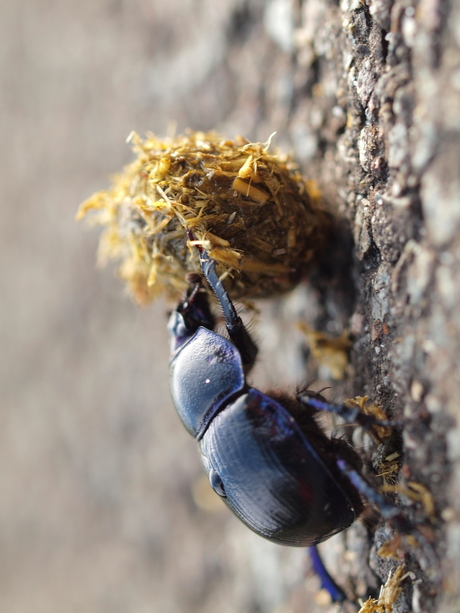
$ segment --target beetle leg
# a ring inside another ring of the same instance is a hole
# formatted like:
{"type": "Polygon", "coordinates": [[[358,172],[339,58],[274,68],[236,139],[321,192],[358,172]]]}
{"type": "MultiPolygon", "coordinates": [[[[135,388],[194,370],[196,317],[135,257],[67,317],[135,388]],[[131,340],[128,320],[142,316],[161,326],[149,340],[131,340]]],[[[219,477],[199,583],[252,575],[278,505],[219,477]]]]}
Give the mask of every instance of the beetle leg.
{"type": "Polygon", "coordinates": [[[316,545],[308,547],[308,551],[314,573],[320,578],[321,588],[322,589],[326,590],[329,594],[333,603],[341,603],[348,599],[344,592],[336,583],[327,570],[323,562],[316,545]]]}
{"type": "Polygon", "coordinates": [[[173,353],[190,338],[192,337],[200,326],[213,330],[215,325],[215,320],[210,309],[207,295],[204,291],[200,291],[201,287],[201,278],[192,280],[183,300],[178,305],[175,311],[170,314],[168,325],[168,329],[171,339],[171,353],[173,353]]]}
{"type": "Polygon", "coordinates": [[[183,313],[186,313],[193,305],[195,301],[196,296],[200,290],[202,286],[201,279],[199,276],[192,278],[190,274],[190,278],[185,279],[189,281],[190,285],[185,294],[184,300],[180,302],[177,309],[178,310],[183,313]]]}
{"type": "Polygon", "coordinates": [[[429,567],[434,569],[438,577],[440,573],[440,561],[432,545],[428,539],[404,514],[401,510],[389,501],[386,497],[376,490],[374,486],[359,472],[344,459],[338,458],[336,461],[338,467],[348,478],[352,484],[364,497],[378,508],[382,517],[385,521],[389,521],[393,528],[403,535],[414,537],[422,548],[423,552],[429,561],[429,567]]]}
{"type": "MultiPolygon", "coordinates": [[[[405,536],[412,535],[419,543],[425,555],[429,561],[430,567],[437,569],[436,574],[440,573],[440,563],[433,547],[424,534],[392,503],[373,486],[349,460],[344,458],[340,450],[336,447],[337,458],[336,465],[363,497],[378,508],[383,519],[390,522],[394,529],[405,536]]],[[[298,400],[307,406],[337,414],[350,422],[356,422],[366,429],[371,430],[376,437],[374,426],[395,427],[404,425],[409,420],[378,420],[374,416],[361,413],[358,408],[353,408],[342,405],[332,404],[306,394],[298,394],[298,400]]]]}
{"type": "Polygon", "coordinates": [[[226,328],[230,338],[240,353],[244,365],[248,370],[253,366],[258,352],[257,346],[251,337],[242,320],[237,313],[235,308],[217,273],[214,260],[210,258],[206,250],[202,248],[200,250],[200,260],[202,271],[207,281],[217,297],[224,313],[226,328]]]}
{"type": "Polygon", "coordinates": [[[303,392],[297,395],[298,400],[303,404],[314,408],[319,411],[326,411],[337,415],[343,418],[349,423],[356,423],[366,430],[371,432],[380,443],[382,442],[374,428],[375,426],[388,427],[402,427],[408,420],[378,420],[372,415],[367,415],[363,413],[356,407],[349,407],[344,404],[332,404],[312,396],[308,393],[303,392]]]}
{"type": "MultiPolygon", "coordinates": [[[[399,516],[403,517],[400,510],[388,500],[372,486],[370,482],[366,479],[353,467],[345,460],[343,458],[339,458],[336,462],[339,468],[348,478],[354,486],[366,499],[374,504],[379,510],[384,520],[391,521],[399,516]]],[[[408,522],[408,520],[404,517],[404,521],[408,522]]]]}
{"type": "Polygon", "coordinates": [[[177,310],[183,316],[185,321],[188,322],[190,329],[197,329],[200,325],[214,331],[215,319],[211,312],[207,295],[204,291],[200,291],[202,287],[201,278],[192,280],[184,300],[178,305],[177,310]]]}

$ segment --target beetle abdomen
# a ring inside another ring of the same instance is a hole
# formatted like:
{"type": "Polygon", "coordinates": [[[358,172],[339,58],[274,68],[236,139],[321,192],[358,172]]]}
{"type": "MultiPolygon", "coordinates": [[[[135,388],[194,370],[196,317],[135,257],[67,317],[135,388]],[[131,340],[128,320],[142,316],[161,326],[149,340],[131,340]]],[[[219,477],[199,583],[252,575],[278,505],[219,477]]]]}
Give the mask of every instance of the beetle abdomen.
{"type": "Polygon", "coordinates": [[[217,492],[224,497],[225,502],[245,524],[260,535],[279,544],[295,546],[305,546],[320,542],[351,525],[357,516],[349,497],[302,433],[292,417],[285,408],[273,399],[254,389],[249,389],[247,393],[243,394],[214,417],[200,442],[203,461],[217,492]]]}

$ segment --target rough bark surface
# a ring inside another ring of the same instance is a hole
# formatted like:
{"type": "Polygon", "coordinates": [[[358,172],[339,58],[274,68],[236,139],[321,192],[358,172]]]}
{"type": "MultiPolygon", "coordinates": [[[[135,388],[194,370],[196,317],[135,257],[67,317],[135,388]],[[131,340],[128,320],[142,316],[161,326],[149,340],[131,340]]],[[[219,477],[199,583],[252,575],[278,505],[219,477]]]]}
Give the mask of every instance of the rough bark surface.
{"type": "MultiPolygon", "coordinates": [[[[458,326],[458,287],[455,280],[457,272],[460,150],[458,112],[460,101],[455,75],[458,68],[459,13],[456,4],[429,2],[383,2],[342,2],[340,7],[323,5],[325,29],[322,48],[316,36],[312,42],[316,78],[323,91],[334,93],[306,105],[325,113],[323,123],[316,132],[321,156],[317,165],[322,184],[331,186],[335,193],[328,193],[350,221],[354,239],[356,300],[351,327],[356,336],[352,354],[355,370],[354,391],[371,397],[396,416],[415,416],[424,408],[430,416],[430,423],[408,424],[403,433],[404,467],[406,477],[423,484],[431,491],[437,504],[438,520],[434,535],[446,575],[444,586],[429,583],[423,573],[407,593],[403,608],[424,611],[447,610],[458,605],[454,576],[458,576],[458,527],[453,510],[458,508],[458,473],[454,465],[458,452],[457,416],[459,331],[458,326]],[[441,527],[441,516],[452,521],[441,527]]],[[[303,3],[303,23],[307,25],[314,2],[303,3]]],[[[381,563],[376,574],[383,573],[381,563]]]]}
{"type": "MultiPolygon", "coordinates": [[[[334,611],[316,600],[317,580],[309,575],[304,551],[273,546],[249,532],[208,496],[194,443],[180,425],[169,400],[165,304],[140,312],[122,295],[122,283],[106,271],[94,271],[97,235],[86,233],[73,221],[78,204],[130,159],[129,148],[122,143],[130,131],[166,133],[168,122],[177,120],[177,129],[211,129],[264,142],[276,129],[276,146],[292,150],[306,177],[315,179],[337,220],[337,238],[314,278],[280,301],[260,304],[253,328],[262,345],[256,383],[289,387],[315,378],[334,389],[325,393],[338,400],[364,393],[394,417],[415,417],[396,442],[402,458],[401,483],[416,481],[432,492],[436,507],[435,521],[430,523],[423,505],[401,495],[396,498],[413,521],[427,525],[442,568],[442,583],[430,573],[423,550],[408,546],[406,564],[411,572],[395,610],[419,613],[460,611],[460,437],[458,426],[460,331],[459,301],[460,217],[460,4],[452,0],[189,0],[73,0],[69,2],[7,0],[2,7],[0,54],[2,80],[0,140],[2,146],[0,229],[2,288],[0,338],[5,349],[0,371],[2,394],[0,532],[0,610],[36,613],[138,611],[201,613],[334,611]],[[298,327],[299,320],[335,335],[349,328],[353,341],[346,379],[331,382],[329,370],[314,360],[298,327]]],[[[376,594],[396,563],[377,557],[376,548],[391,533],[382,526],[375,532],[359,523],[321,547],[336,581],[361,598],[376,594]]],[[[380,458],[377,446],[354,432],[368,468],[380,458]]]]}

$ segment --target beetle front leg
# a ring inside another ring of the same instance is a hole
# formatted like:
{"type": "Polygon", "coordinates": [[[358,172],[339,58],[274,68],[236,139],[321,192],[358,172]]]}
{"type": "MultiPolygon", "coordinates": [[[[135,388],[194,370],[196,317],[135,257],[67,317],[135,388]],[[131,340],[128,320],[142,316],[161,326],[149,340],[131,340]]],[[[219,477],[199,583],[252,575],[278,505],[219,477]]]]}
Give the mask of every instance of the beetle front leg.
{"type": "Polygon", "coordinates": [[[190,285],[182,301],[180,301],[175,311],[171,313],[168,323],[168,329],[171,339],[171,353],[173,353],[189,339],[192,337],[200,326],[204,327],[210,330],[214,330],[215,324],[215,319],[211,312],[207,294],[201,288],[201,280],[198,276],[190,278],[190,285]]]}
{"type": "Polygon", "coordinates": [[[218,299],[223,311],[225,320],[226,328],[230,338],[240,353],[242,360],[246,370],[250,370],[254,363],[258,352],[257,346],[251,337],[242,320],[237,313],[235,308],[217,273],[214,260],[212,259],[204,248],[200,248],[200,261],[203,274],[218,299]]]}

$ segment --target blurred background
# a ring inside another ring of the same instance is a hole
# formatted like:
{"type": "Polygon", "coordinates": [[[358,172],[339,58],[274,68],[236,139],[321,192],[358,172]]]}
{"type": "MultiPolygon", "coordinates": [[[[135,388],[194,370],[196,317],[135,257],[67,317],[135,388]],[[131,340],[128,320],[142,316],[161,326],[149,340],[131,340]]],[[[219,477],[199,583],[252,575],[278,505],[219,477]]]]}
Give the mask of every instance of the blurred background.
{"type": "MultiPolygon", "coordinates": [[[[109,177],[132,159],[126,139],[131,131],[165,134],[169,127],[219,130],[231,138],[237,133],[262,142],[277,129],[277,146],[293,147],[301,161],[308,158],[310,145],[303,122],[285,124],[292,99],[291,62],[295,2],[271,0],[3,0],[0,7],[0,194],[0,284],[1,393],[0,423],[0,610],[10,613],[135,612],[226,612],[305,611],[319,585],[312,578],[310,593],[305,585],[306,563],[304,551],[275,547],[250,533],[214,498],[208,497],[194,440],[184,431],[173,409],[168,391],[168,344],[165,329],[169,305],[158,302],[147,308],[135,307],[112,269],[96,270],[98,233],[73,220],[80,202],[109,183],[109,177]]],[[[304,377],[295,351],[263,367],[261,376],[292,384],[304,377]]]]}

